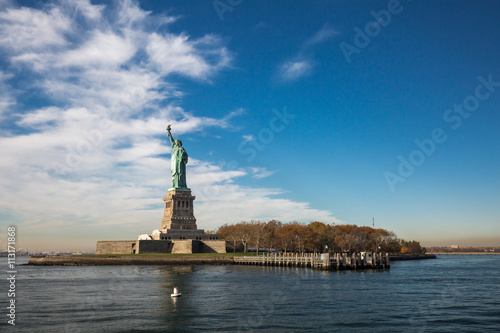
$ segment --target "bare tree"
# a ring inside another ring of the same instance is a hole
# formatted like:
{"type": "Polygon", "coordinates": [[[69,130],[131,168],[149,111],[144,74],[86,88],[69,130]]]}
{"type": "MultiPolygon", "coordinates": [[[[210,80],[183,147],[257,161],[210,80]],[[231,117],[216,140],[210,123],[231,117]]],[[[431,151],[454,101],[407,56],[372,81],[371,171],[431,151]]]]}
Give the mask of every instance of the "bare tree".
{"type": "Polygon", "coordinates": [[[281,227],[277,229],[275,234],[276,236],[278,245],[283,249],[284,249],[285,254],[289,249],[293,249],[296,241],[294,233],[294,228],[295,227],[290,224],[285,224],[281,226],[281,227]]]}
{"type": "Polygon", "coordinates": [[[373,250],[374,252],[378,252],[380,247],[384,244],[389,240],[391,236],[396,236],[392,233],[384,229],[373,229],[373,230],[370,237],[372,241],[373,246],[373,250]]]}
{"type": "Polygon", "coordinates": [[[248,244],[252,241],[252,235],[253,237],[252,231],[252,227],[248,222],[242,221],[235,226],[237,226],[236,233],[238,239],[242,244],[244,248],[244,253],[248,252],[247,251],[248,244]]]}
{"type": "Polygon", "coordinates": [[[265,228],[267,224],[263,222],[258,220],[251,220],[250,226],[251,224],[252,239],[252,243],[256,248],[257,255],[259,255],[259,249],[261,245],[264,241],[266,236],[266,232],[265,228]]]}
{"type": "Polygon", "coordinates": [[[237,243],[239,241],[237,232],[237,226],[235,225],[231,225],[225,224],[219,228],[217,233],[218,233],[221,238],[222,239],[227,240],[233,242],[233,253],[237,252],[236,251],[237,243]]]}

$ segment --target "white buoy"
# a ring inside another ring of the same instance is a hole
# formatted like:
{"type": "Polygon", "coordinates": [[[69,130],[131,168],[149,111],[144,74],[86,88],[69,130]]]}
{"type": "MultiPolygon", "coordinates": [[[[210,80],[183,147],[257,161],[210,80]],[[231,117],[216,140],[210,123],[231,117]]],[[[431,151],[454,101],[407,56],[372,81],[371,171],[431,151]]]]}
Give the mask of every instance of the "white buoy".
{"type": "Polygon", "coordinates": [[[178,288],[176,287],[174,287],[173,292],[171,295],[171,297],[180,297],[181,295],[182,294],[178,292],[178,288]]]}

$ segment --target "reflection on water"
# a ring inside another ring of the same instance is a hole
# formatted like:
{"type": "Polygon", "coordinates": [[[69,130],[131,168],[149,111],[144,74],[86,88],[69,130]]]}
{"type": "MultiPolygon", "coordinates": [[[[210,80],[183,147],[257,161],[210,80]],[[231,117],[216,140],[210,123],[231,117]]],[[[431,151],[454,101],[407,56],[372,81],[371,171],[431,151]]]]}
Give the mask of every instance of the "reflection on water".
{"type": "MultiPolygon", "coordinates": [[[[373,332],[400,331],[420,332],[493,331],[500,325],[500,256],[445,256],[438,260],[395,262],[390,270],[377,270],[329,272],[298,268],[247,266],[120,266],[52,267],[18,266],[17,296],[17,332],[115,332],[138,331],[159,332],[199,331],[244,332],[308,331],[373,332]],[[174,287],[178,287],[183,297],[170,297],[174,287]]],[[[0,288],[6,290],[6,282],[2,281],[0,288]]],[[[1,322],[0,330],[4,331],[6,323],[1,322]]],[[[5,267],[6,260],[0,262],[5,267]]]]}

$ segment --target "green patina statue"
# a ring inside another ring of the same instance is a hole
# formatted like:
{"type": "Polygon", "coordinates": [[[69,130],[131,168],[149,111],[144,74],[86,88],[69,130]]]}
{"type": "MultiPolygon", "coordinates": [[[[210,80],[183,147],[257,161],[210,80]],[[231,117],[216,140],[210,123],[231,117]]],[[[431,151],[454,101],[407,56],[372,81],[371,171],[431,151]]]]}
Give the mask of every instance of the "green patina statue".
{"type": "Polygon", "coordinates": [[[182,146],[182,141],[179,139],[174,139],[171,134],[171,125],[167,125],[167,131],[172,145],[171,162],[172,185],[171,189],[180,190],[191,190],[187,188],[186,177],[186,165],[188,162],[188,155],[185,150],[182,146]]]}

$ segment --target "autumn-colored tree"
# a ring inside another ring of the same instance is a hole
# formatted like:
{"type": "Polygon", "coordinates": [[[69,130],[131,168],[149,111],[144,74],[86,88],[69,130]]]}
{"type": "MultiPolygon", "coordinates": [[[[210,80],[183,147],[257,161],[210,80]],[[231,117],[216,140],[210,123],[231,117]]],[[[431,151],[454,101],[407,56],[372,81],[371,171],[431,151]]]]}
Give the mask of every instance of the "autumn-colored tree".
{"type": "Polygon", "coordinates": [[[244,253],[246,253],[248,248],[248,244],[251,243],[254,235],[252,227],[252,225],[245,221],[243,221],[236,225],[238,226],[237,231],[237,235],[239,240],[242,244],[244,248],[244,253]]]}
{"type": "Polygon", "coordinates": [[[217,233],[218,233],[221,239],[224,239],[233,242],[233,252],[236,252],[236,248],[238,240],[237,229],[237,225],[231,225],[225,224],[219,228],[217,233]]]}
{"type": "Polygon", "coordinates": [[[272,220],[267,223],[253,219],[250,223],[243,221],[233,225],[226,224],[220,227],[218,232],[222,238],[232,242],[234,251],[240,243],[243,247],[243,251],[247,252],[248,246],[255,246],[258,254],[261,247],[277,250],[282,248],[285,252],[294,250],[299,251],[331,252],[341,251],[345,252],[364,251],[399,253],[425,253],[425,249],[420,246],[419,242],[415,241],[408,242],[397,238],[394,232],[383,229],[376,229],[366,226],[359,227],[355,225],[330,225],[320,222],[312,222],[307,225],[294,221],[289,223],[282,223],[276,220],[272,220]]]}
{"type": "Polygon", "coordinates": [[[334,237],[332,238],[331,226],[328,225],[321,222],[312,222],[307,225],[307,230],[306,243],[305,245],[307,250],[312,251],[318,252],[322,252],[329,247],[330,249],[333,242],[334,237]]]}
{"type": "Polygon", "coordinates": [[[275,235],[277,239],[277,243],[280,248],[283,249],[285,253],[290,249],[295,247],[294,227],[292,225],[288,224],[284,224],[276,230],[275,235]]]}
{"type": "Polygon", "coordinates": [[[354,251],[358,251],[359,252],[364,251],[368,251],[371,247],[372,240],[370,236],[373,230],[371,227],[363,226],[361,227],[357,227],[352,230],[352,234],[356,240],[355,239],[354,251]]]}
{"type": "Polygon", "coordinates": [[[370,234],[371,243],[373,244],[372,251],[377,252],[381,250],[383,244],[385,244],[390,238],[395,236],[394,233],[388,231],[384,229],[372,229],[372,231],[370,234]]]}
{"type": "Polygon", "coordinates": [[[385,252],[394,253],[400,253],[402,247],[400,242],[395,235],[394,236],[390,236],[385,243],[381,245],[381,251],[385,252]]]}
{"type": "Polygon", "coordinates": [[[417,241],[409,241],[401,240],[401,253],[406,254],[421,254],[425,253],[425,249],[421,247],[420,243],[417,241]]]}
{"type": "Polygon", "coordinates": [[[264,236],[263,245],[268,248],[272,249],[276,249],[277,243],[276,230],[282,226],[281,222],[277,220],[272,220],[268,222],[267,222],[264,227],[264,236]]]}
{"type": "Polygon", "coordinates": [[[294,221],[285,225],[289,228],[288,233],[289,237],[291,237],[291,242],[292,246],[291,249],[301,252],[304,251],[307,235],[307,226],[298,222],[294,221]]]}
{"type": "Polygon", "coordinates": [[[265,228],[267,224],[263,222],[258,220],[252,220],[250,224],[250,225],[252,236],[251,235],[252,243],[256,248],[257,256],[259,253],[259,249],[262,244],[265,240],[266,236],[266,232],[265,228]]]}
{"type": "Polygon", "coordinates": [[[334,227],[337,229],[335,240],[335,243],[340,247],[341,251],[346,252],[352,252],[354,248],[359,241],[358,237],[355,232],[358,227],[355,225],[338,225],[334,227]]]}

